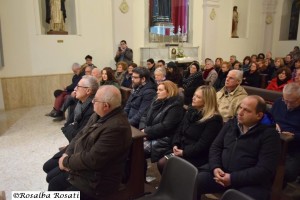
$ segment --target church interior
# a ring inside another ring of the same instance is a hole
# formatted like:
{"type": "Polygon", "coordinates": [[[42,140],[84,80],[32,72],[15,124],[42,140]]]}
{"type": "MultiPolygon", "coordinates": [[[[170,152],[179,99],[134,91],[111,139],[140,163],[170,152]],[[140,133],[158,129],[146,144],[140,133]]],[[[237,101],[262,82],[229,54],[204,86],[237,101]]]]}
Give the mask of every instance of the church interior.
{"type": "MultiPolygon", "coordinates": [[[[214,60],[219,57],[228,62],[231,56],[235,55],[240,62],[248,55],[271,52],[273,57],[284,57],[300,44],[299,18],[300,0],[177,0],[184,5],[184,9],[176,11],[168,7],[158,12],[156,3],[163,2],[159,0],[64,0],[66,14],[64,21],[64,31],[51,32],[46,21],[46,0],[0,0],[0,173],[0,191],[4,191],[7,199],[11,199],[11,191],[47,191],[47,185],[42,167],[43,163],[61,147],[68,142],[61,133],[62,122],[53,122],[44,116],[47,111],[51,110],[54,98],[53,91],[69,84],[72,77],[71,67],[74,62],[84,64],[86,55],[93,55],[93,64],[99,68],[110,67],[116,69],[114,57],[121,40],[126,40],[128,46],[133,52],[133,61],[139,66],[146,66],[147,59],[152,58],[156,61],[161,59],[167,62],[190,63],[195,60],[204,66],[206,57],[214,60]],[[179,19],[177,11],[185,17],[179,19]],[[237,13],[232,12],[235,5],[237,9],[237,13]],[[173,48],[177,52],[174,58],[173,48]]],[[[300,185],[290,185],[288,193],[296,193],[295,197],[291,197],[286,199],[300,199],[300,185]]],[[[157,165],[152,165],[150,170],[151,176],[158,176],[154,169],[157,165]]],[[[158,186],[157,179],[151,185],[158,186]]],[[[205,197],[211,199],[217,199],[217,196],[205,197]]]]}

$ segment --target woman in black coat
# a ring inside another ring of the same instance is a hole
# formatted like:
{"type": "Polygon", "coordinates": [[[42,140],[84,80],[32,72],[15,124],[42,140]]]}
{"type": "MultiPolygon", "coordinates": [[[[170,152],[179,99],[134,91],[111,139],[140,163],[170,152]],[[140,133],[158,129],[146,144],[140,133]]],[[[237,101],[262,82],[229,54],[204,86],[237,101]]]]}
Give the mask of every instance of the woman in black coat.
{"type": "Polygon", "coordinates": [[[184,112],[182,99],[178,95],[178,90],[177,85],[170,81],[164,81],[158,85],[157,96],[152,103],[146,115],[143,116],[138,127],[147,135],[144,144],[145,157],[147,158],[151,157],[151,161],[154,162],[158,161],[166,152],[166,151],[170,149],[173,136],[178,124],[181,122],[184,112]]]}
{"type": "MultiPolygon", "coordinates": [[[[195,166],[199,167],[207,163],[208,163],[208,159],[209,149],[212,143],[219,132],[222,128],[223,122],[221,115],[219,114],[216,97],[216,93],[214,88],[210,86],[200,86],[195,92],[192,101],[192,107],[189,107],[182,121],[181,126],[177,130],[176,134],[173,141],[173,147],[170,153],[172,153],[171,156],[178,156],[184,158],[195,166]]],[[[167,157],[162,157],[159,161],[157,166],[161,174],[167,161],[167,157]]]]}
{"type": "Polygon", "coordinates": [[[181,88],[184,94],[184,104],[187,105],[191,104],[193,95],[195,91],[199,86],[204,85],[204,81],[201,73],[199,64],[197,62],[193,62],[188,69],[187,73],[184,75],[183,80],[183,84],[182,88],[181,88]]]}
{"type": "Polygon", "coordinates": [[[250,66],[250,67],[249,71],[246,71],[243,76],[243,80],[242,85],[250,86],[255,87],[261,88],[260,87],[261,83],[260,79],[260,75],[258,71],[257,63],[252,62],[250,66]]]}

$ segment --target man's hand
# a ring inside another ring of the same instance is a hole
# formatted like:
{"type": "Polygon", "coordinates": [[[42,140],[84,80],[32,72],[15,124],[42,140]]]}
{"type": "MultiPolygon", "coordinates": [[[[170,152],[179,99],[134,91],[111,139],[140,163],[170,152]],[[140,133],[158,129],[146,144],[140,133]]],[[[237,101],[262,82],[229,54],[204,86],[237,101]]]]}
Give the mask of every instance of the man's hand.
{"type": "Polygon", "coordinates": [[[227,187],[231,185],[231,183],[230,174],[226,173],[225,173],[221,170],[223,169],[217,168],[215,169],[214,170],[214,177],[215,175],[214,179],[216,182],[217,183],[223,186],[223,187],[227,187]]]}
{"type": "Polygon", "coordinates": [[[182,157],[183,155],[183,150],[178,148],[179,147],[175,146],[173,148],[173,152],[175,156],[177,156],[182,157]]]}
{"type": "Polygon", "coordinates": [[[290,141],[294,139],[295,136],[294,133],[289,132],[285,131],[282,131],[280,137],[286,141],[290,141]]]}
{"type": "Polygon", "coordinates": [[[63,166],[63,162],[64,158],[68,156],[67,154],[63,154],[62,157],[61,156],[58,162],[59,162],[59,167],[60,169],[65,171],[69,171],[69,169],[63,166]]]}

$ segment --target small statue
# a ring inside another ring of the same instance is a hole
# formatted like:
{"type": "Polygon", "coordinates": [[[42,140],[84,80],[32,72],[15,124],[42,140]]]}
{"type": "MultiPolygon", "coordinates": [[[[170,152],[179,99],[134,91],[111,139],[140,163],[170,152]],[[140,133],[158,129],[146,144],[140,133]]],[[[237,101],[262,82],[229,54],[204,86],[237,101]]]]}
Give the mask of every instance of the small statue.
{"type": "Polygon", "coordinates": [[[65,21],[66,15],[65,4],[65,0],[46,0],[46,22],[50,24],[50,26],[48,34],[67,34],[67,32],[65,30],[65,21]]]}
{"type": "Polygon", "coordinates": [[[237,11],[237,6],[234,6],[233,9],[232,25],[232,30],[231,37],[234,38],[239,38],[239,36],[237,34],[238,23],[239,19],[239,15],[237,11]]]}

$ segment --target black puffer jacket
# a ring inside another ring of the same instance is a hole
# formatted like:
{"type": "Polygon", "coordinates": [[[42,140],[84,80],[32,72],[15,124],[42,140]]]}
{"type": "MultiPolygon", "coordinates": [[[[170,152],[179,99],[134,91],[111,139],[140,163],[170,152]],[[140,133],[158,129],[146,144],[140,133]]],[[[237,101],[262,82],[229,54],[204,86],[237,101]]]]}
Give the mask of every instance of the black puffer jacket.
{"type": "Polygon", "coordinates": [[[144,130],[147,135],[147,140],[156,140],[155,145],[152,145],[151,154],[151,161],[155,162],[163,156],[171,147],[171,143],[176,129],[178,125],[181,121],[184,114],[183,103],[181,97],[177,96],[162,100],[157,100],[153,101],[147,113],[142,117],[139,128],[144,130]]]}

